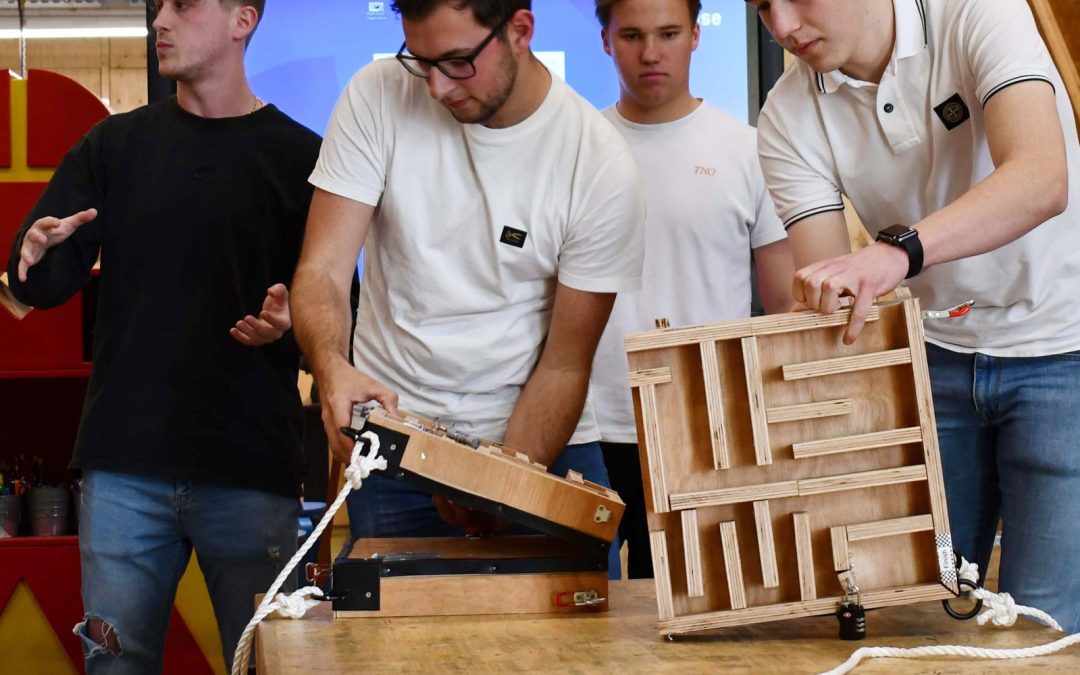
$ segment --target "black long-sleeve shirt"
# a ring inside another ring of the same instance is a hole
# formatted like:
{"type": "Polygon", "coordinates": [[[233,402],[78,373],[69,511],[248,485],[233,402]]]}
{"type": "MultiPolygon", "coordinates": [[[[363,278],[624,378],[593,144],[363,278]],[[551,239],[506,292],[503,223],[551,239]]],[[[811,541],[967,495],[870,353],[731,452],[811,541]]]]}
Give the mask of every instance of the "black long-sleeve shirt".
{"type": "Polygon", "coordinates": [[[258,315],[269,285],[292,280],[312,191],[307,179],[318,155],[319,137],[270,105],[242,118],[208,119],[186,113],[173,98],[101,121],[69,152],[15,239],[8,267],[13,292],[20,301],[40,309],[60,305],[85,285],[100,250],[101,264],[92,371],[71,468],[117,471],[178,480],[197,480],[296,495],[302,478],[301,411],[296,384],[299,353],[291,332],[270,345],[252,348],[234,341],[228,330],[247,314],[258,315]],[[21,284],[17,277],[18,254],[25,231],[41,216],[65,217],[94,206],[98,218],[80,227],[67,241],[49,250],[21,284]]]}

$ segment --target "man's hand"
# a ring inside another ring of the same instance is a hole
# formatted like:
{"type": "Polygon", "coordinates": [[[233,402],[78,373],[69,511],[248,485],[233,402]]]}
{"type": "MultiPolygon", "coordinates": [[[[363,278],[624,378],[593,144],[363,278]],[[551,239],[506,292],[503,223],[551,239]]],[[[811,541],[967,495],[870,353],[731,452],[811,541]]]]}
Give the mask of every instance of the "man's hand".
{"type": "Polygon", "coordinates": [[[855,298],[848,327],[843,338],[845,344],[851,345],[861,332],[868,313],[875,299],[895,289],[904,279],[908,270],[908,258],[901,249],[882,243],[875,243],[854,253],[814,263],[796,271],[793,283],[793,297],[796,302],[824,313],[831,313],[841,307],[840,296],[849,295],[855,298]]]}
{"type": "Polygon", "coordinates": [[[230,335],[240,343],[250,347],[262,346],[273,342],[281,338],[292,326],[288,302],[289,294],[285,284],[278,283],[269,288],[258,318],[251,315],[245,317],[230,329],[230,335]]]}
{"type": "Polygon", "coordinates": [[[65,218],[43,217],[34,222],[24,236],[20,252],[20,258],[18,266],[18,277],[20,282],[26,282],[28,270],[43,258],[48,249],[61,243],[71,236],[80,226],[93,220],[98,214],[96,209],[91,208],[65,218]]]}
{"type": "Polygon", "coordinates": [[[398,397],[396,393],[370,377],[358,371],[342,359],[340,365],[330,372],[316,373],[316,382],[319,388],[321,407],[321,415],[331,450],[337,460],[349,464],[354,442],[340,432],[340,428],[351,426],[353,406],[373,400],[378,402],[391,413],[397,414],[398,397]]]}

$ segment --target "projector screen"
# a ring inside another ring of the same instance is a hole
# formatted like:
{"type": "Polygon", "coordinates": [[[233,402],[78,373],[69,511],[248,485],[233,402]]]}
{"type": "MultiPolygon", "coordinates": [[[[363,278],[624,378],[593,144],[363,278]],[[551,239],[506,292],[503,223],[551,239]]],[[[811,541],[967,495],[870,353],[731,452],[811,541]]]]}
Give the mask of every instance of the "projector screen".
{"type": "MultiPolygon", "coordinates": [[[[323,134],[337,98],[353,74],[375,58],[395,55],[404,39],[400,21],[389,3],[360,0],[320,0],[316,2],[271,2],[247,53],[247,72],[256,94],[318,133],[323,134]]],[[[612,62],[603,50],[592,0],[533,0],[536,30],[532,46],[539,59],[600,110],[618,100],[618,86],[612,62]]],[[[701,42],[692,62],[691,87],[693,94],[719,106],[744,121],[750,118],[750,100],[756,100],[757,39],[748,40],[748,14],[744,0],[704,0],[700,18],[701,42]]],[[[750,16],[750,35],[756,35],[756,17],[750,16]]]]}

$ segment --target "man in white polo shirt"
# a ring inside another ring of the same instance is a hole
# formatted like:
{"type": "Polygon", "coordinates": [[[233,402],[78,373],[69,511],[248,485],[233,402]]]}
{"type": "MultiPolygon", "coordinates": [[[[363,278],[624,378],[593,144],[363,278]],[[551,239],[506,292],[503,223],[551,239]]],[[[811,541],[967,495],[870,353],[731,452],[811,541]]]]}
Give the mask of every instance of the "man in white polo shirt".
{"type": "Polygon", "coordinates": [[[927,308],[944,308],[973,298],[974,310],[963,319],[927,321],[928,353],[954,545],[985,572],[999,515],[1004,524],[999,586],[1022,603],[1046,610],[1071,632],[1080,629],[1080,576],[1072,569],[1080,554],[1080,298],[1080,189],[1080,147],[1066,91],[1023,0],[750,0],[776,39],[799,59],[771,92],[759,123],[759,152],[767,182],[790,236],[797,264],[795,299],[826,312],[838,308],[838,295],[855,295],[854,312],[844,342],[854,341],[870,303],[905,280],[927,308]],[[847,196],[877,242],[851,255],[842,217],[841,193],[847,196]]]}
{"type": "Polygon", "coordinates": [[[755,264],[764,307],[770,313],[789,309],[793,263],[787,238],[765,187],[756,155],[756,135],[751,127],[691,94],[689,84],[691,56],[699,41],[700,0],[596,0],[596,14],[601,25],[604,50],[613,58],[620,86],[619,102],[603,112],[630,144],[642,175],[648,212],[645,230],[646,253],[642,291],[618,295],[594,362],[591,390],[601,434],[601,445],[612,484],[628,505],[619,530],[628,547],[628,577],[652,577],[652,564],[624,340],[626,333],[651,329],[655,318],[666,317],[676,326],[748,317],[751,309],[751,258],[755,264]]]}
{"type": "MultiPolygon", "coordinates": [[[[336,456],[346,459],[352,446],[336,429],[349,423],[352,404],[371,400],[436,419],[461,431],[503,442],[561,474],[573,467],[590,480],[606,484],[594,414],[585,401],[592,358],[616,294],[640,287],[644,204],[634,162],[624,141],[596,110],[545,69],[529,49],[535,23],[527,0],[398,0],[406,40],[396,60],[379,60],[357,73],[338,102],[311,182],[317,187],[293,291],[296,333],[318,381],[326,427],[336,456]],[[362,246],[366,254],[357,323],[351,342],[355,368],[347,362],[349,281],[362,246]]],[[[430,496],[385,479],[367,481],[349,508],[353,536],[417,536],[458,533],[469,517],[441,503],[445,524],[436,513],[430,496]]]]}

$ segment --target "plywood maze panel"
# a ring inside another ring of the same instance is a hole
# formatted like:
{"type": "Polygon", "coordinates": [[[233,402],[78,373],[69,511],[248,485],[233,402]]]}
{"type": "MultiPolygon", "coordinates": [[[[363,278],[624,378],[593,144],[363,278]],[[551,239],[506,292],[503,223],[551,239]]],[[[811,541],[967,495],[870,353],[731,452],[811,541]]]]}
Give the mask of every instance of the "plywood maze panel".
{"type": "Polygon", "coordinates": [[[874,306],[862,336],[850,347],[841,342],[848,311],[828,315],[806,312],[632,334],[626,340],[637,418],[662,634],[684,633],[738,624],[833,612],[845,593],[838,574],[854,579],[868,608],[950,597],[956,590],[921,319],[917,300],[910,299],[874,306]]]}

